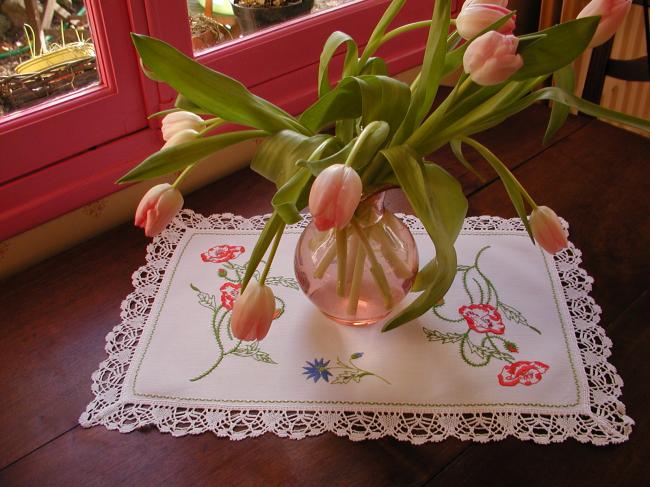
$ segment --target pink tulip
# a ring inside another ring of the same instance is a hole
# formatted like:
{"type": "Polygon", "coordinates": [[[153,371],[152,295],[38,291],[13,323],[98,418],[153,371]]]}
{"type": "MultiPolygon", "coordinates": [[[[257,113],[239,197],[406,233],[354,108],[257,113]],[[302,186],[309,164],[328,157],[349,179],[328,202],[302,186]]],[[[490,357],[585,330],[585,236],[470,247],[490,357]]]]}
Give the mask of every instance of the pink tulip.
{"type": "Polygon", "coordinates": [[[170,223],[173,218],[183,206],[183,198],[181,193],[171,185],[167,183],[163,183],[153,187],[144,195],[137,208],[135,216],[135,225],[139,227],[144,228],[146,236],[153,237],[159,234],[170,223]]]}
{"type": "Polygon", "coordinates": [[[465,8],[471,5],[476,4],[491,4],[498,5],[502,7],[507,7],[508,3],[509,0],[466,0],[463,4],[462,8],[464,9],[465,8]]]}
{"type": "MultiPolygon", "coordinates": [[[[477,3],[474,3],[468,6],[464,6],[456,19],[456,28],[460,36],[467,40],[472,39],[489,26],[503,17],[511,13],[511,11],[501,5],[477,3]]],[[[504,34],[511,34],[515,28],[515,15],[507,20],[505,24],[496,30],[504,34]]]]}
{"type": "Polygon", "coordinates": [[[513,35],[504,35],[494,31],[490,31],[475,39],[468,47],[463,58],[464,71],[469,74],[472,81],[480,85],[486,86],[498,84],[506,80],[523,66],[523,58],[516,53],[519,40],[513,35]]]}
{"type": "Polygon", "coordinates": [[[267,334],[269,330],[275,314],[275,298],[271,289],[267,286],[256,281],[250,281],[245,290],[235,301],[233,307],[231,321],[231,327],[233,335],[238,339],[247,341],[258,340],[262,340],[267,334]]]}
{"type": "Polygon", "coordinates": [[[540,246],[549,253],[553,254],[568,246],[567,232],[562,225],[559,218],[553,210],[545,206],[537,206],[532,212],[529,221],[533,237],[540,246]]]}
{"type": "Polygon", "coordinates": [[[341,229],[348,225],[360,201],[362,193],[362,182],[356,171],[350,167],[340,164],[334,164],[322,171],[313,183],[309,197],[309,209],[313,216],[315,224],[318,230],[323,231],[333,228],[341,229]]]}
{"type": "Polygon", "coordinates": [[[205,128],[206,125],[203,119],[199,116],[191,112],[185,111],[180,111],[171,113],[165,116],[162,121],[162,125],[161,129],[164,141],[169,141],[173,136],[186,129],[190,129],[198,132],[205,128]]]}
{"type": "Polygon", "coordinates": [[[588,47],[595,47],[604,43],[612,37],[621,25],[630,9],[632,0],[593,0],[583,8],[576,18],[582,18],[592,16],[601,16],[597,29],[588,47]]]}
{"type": "Polygon", "coordinates": [[[185,129],[175,134],[164,144],[160,150],[168,149],[169,148],[181,144],[194,140],[199,137],[199,133],[192,129],[185,129]]]}

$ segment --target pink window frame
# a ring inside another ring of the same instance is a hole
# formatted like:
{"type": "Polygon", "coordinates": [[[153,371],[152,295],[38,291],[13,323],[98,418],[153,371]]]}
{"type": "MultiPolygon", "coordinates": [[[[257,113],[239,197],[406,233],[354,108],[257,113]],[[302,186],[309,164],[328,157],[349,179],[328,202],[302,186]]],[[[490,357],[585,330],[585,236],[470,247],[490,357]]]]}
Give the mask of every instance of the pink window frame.
{"type": "MultiPolygon", "coordinates": [[[[0,240],[5,239],[121,189],[113,182],[130,167],[161,146],[157,122],[147,122],[145,114],[169,107],[176,95],[169,87],[151,82],[139,73],[134,51],[126,34],[114,40],[108,32],[116,32],[116,26],[104,29],[108,15],[123,7],[119,27],[123,32],[126,13],[131,30],[161,38],[191,56],[191,39],[187,19],[186,0],[100,0],[86,0],[89,11],[99,21],[94,32],[103,73],[109,73],[102,86],[58,102],[37,107],[23,117],[15,117],[7,123],[0,120],[0,147],[10,147],[8,158],[0,165],[0,240]],[[69,140],[71,129],[62,122],[68,121],[84,128],[85,133],[79,142],[52,150],[51,144],[69,140]],[[42,143],[35,144],[33,138],[42,137],[42,143]],[[18,160],[29,161],[24,164],[11,164],[18,160]],[[113,122],[118,122],[118,131],[113,128],[113,122]]],[[[318,62],[322,44],[332,31],[341,30],[351,35],[361,47],[365,45],[375,22],[390,0],[362,0],[277,26],[198,55],[199,62],[239,79],[254,92],[269,99],[291,113],[299,113],[315,100],[318,62]],[[284,53],[278,63],[277,52],[284,53]]],[[[405,34],[400,40],[382,48],[378,54],[386,59],[393,74],[421,64],[426,31],[405,34]]],[[[430,18],[432,6],[431,0],[409,0],[396,21],[402,23],[430,18]]],[[[343,57],[342,52],[334,57],[331,72],[335,77],[343,57]]],[[[460,2],[454,1],[452,5],[455,12],[460,2]]]]}

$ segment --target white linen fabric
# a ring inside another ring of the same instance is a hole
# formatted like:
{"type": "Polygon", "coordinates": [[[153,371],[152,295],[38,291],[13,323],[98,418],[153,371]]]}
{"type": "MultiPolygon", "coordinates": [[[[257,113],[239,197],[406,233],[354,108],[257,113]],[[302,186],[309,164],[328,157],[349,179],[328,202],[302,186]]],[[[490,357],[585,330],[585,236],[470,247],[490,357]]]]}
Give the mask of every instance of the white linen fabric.
{"type": "MultiPolygon", "coordinates": [[[[633,424],[619,398],[623,383],[608,359],[612,343],[598,324],[600,309],[589,295],[593,280],[580,266],[580,252],[573,245],[552,257],[531,244],[520,220],[477,216],[467,219],[457,243],[458,274],[444,302],[421,317],[393,331],[381,333],[381,324],[360,328],[342,326],[325,319],[299,289],[293,273],[293,251],[306,220],[288,227],[267,280],[276,297],[276,318],[266,339],[261,342],[240,342],[232,337],[229,327],[230,312],[246,263],[267,217],[244,218],[227,213],[206,217],[184,209],[168,228],[148,246],[147,263],[133,274],[134,291],[122,303],[122,322],[107,335],[107,357],[92,376],[94,398],[80,418],[82,427],[100,425],[126,433],[150,424],[176,436],[210,431],[235,440],[271,432],[294,440],[328,431],[357,440],[390,436],[417,444],[452,437],[483,442],[512,436],[545,444],[571,438],[600,445],[627,441],[633,424]]],[[[400,215],[415,236],[422,265],[432,258],[434,250],[418,218],[400,215]]]]}

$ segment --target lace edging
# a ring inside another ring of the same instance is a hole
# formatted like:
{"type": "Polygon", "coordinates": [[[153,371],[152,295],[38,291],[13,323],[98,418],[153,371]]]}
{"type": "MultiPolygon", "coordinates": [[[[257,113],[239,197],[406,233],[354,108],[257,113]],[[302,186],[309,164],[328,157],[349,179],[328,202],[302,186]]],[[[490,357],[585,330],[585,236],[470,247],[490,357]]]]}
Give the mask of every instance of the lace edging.
{"type": "MultiPolygon", "coordinates": [[[[589,388],[590,414],[550,414],[510,411],[472,413],[462,412],[443,412],[429,413],[411,412],[235,409],[221,408],[194,408],[121,402],[121,394],[130,362],[134,354],[152,304],[176,245],[188,229],[262,230],[268,215],[246,218],[228,213],[205,217],[190,210],[183,210],[166,230],[148,245],[146,263],[132,275],[134,289],[122,303],[121,321],[106,337],[106,350],[108,357],[91,376],[94,398],[78,420],[83,427],[99,425],[125,433],[145,426],[154,425],[161,431],[177,436],[211,431],[218,436],[238,440],[271,432],[281,437],[299,439],[328,432],[354,440],[375,439],[388,436],[415,444],[440,441],[449,437],[480,442],[500,440],[510,436],[543,444],[563,441],[570,438],[599,445],[624,442],[628,439],[634,421],[625,414],[625,406],[619,399],[623,383],[616,370],[607,360],[611,353],[612,343],[599,324],[601,309],[589,295],[594,280],[580,266],[582,253],[572,245],[553,257],[563,288],[589,388]]],[[[466,218],[463,231],[480,230],[525,231],[521,220],[483,216],[466,218]]],[[[423,230],[422,224],[414,215],[399,215],[412,230],[423,230]]],[[[304,219],[291,227],[300,228],[306,226],[308,220],[304,219]]]]}

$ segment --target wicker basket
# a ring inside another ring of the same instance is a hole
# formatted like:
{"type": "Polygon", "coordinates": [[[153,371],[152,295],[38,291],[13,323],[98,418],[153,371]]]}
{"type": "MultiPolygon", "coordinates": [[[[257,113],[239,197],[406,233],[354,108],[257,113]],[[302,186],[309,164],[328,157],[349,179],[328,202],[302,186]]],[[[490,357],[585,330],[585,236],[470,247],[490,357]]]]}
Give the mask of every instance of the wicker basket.
{"type": "Polygon", "coordinates": [[[34,104],[43,99],[76,90],[98,81],[98,76],[95,56],[84,58],[60,64],[32,74],[21,74],[0,77],[0,100],[4,113],[34,104]]]}

